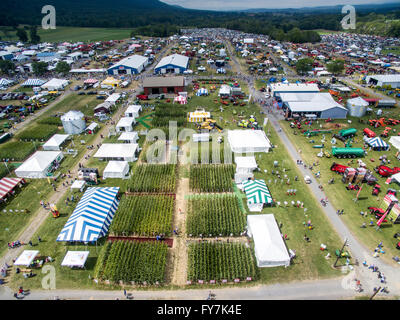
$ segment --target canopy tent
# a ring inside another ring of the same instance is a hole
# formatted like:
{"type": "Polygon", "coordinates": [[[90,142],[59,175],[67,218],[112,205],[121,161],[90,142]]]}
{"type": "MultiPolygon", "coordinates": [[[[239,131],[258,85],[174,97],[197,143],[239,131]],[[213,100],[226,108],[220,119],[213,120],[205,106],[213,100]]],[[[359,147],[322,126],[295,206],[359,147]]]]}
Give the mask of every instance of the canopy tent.
{"type": "Polygon", "coordinates": [[[113,104],[113,105],[120,99],[121,95],[120,93],[114,93],[110,95],[105,101],[106,102],[113,104]]]}
{"type": "Polygon", "coordinates": [[[142,106],[140,105],[129,105],[125,112],[125,117],[131,117],[135,118],[139,117],[139,113],[142,109],[142,106]]]}
{"type": "Polygon", "coordinates": [[[178,95],[178,96],[174,98],[174,103],[177,102],[180,104],[187,104],[187,98],[180,95],[178,95]]]}
{"type": "Polygon", "coordinates": [[[378,137],[370,138],[366,138],[365,136],[364,141],[374,150],[379,150],[377,151],[388,150],[389,148],[389,146],[385,141],[378,137]]]}
{"type": "Polygon", "coordinates": [[[136,156],[136,152],[139,146],[135,142],[134,144],[128,143],[130,144],[124,143],[103,143],[98,150],[94,156],[96,158],[106,159],[111,160],[122,160],[132,162],[137,160],[136,156]]]}
{"type": "Polygon", "coordinates": [[[73,267],[84,268],[85,263],[89,254],[89,251],[68,251],[63,260],[61,264],[61,266],[73,267]]]}
{"type": "Polygon", "coordinates": [[[244,190],[246,194],[248,204],[257,204],[261,203],[264,204],[272,204],[273,200],[269,190],[267,186],[266,185],[264,180],[251,180],[244,183],[243,184],[244,190]]]}
{"type": "Polygon", "coordinates": [[[84,82],[84,84],[94,84],[98,82],[98,81],[97,79],[89,78],[90,79],[86,79],[84,82]]]}
{"type": "Polygon", "coordinates": [[[231,149],[234,153],[244,153],[265,152],[269,152],[271,145],[269,140],[266,135],[264,131],[260,130],[253,130],[250,129],[246,130],[228,130],[228,141],[230,145],[231,149]]]}
{"type": "Polygon", "coordinates": [[[248,215],[247,218],[248,232],[249,236],[253,237],[255,254],[258,267],[271,267],[284,266],[286,267],[290,265],[290,257],[280,231],[273,214],[263,214],[261,215],[248,215]]]}
{"type": "Polygon", "coordinates": [[[68,134],[54,134],[43,146],[43,150],[48,151],[56,151],[60,150],[60,146],[71,136],[68,134]]]}
{"type": "Polygon", "coordinates": [[[205,88],[201,88],[196,92],[196,96],[200,96],[207,95],[209,94],[208,90],[205,88]]]}
{"type": "Polygon", "coordinates": [[[104,179],[109,178],[119,178],[123,179],[124,178],[128,175],[129,171],[129,165],[127,161],[109,161],[109,162],[105,169],[104,168],[103,177],[104,179]]]}
{"type": "Polygon", "coordinates": [[[99,125],[95,122],[92,122],[86,129],[86,131],[94,131],[98,126],[99,125]]]}
{"type": "Polygon", "coordinates": [[[41,86],[41,88],[52,91],[57,90],[62,90],[68,85],[69,81],[64,79],[58,79],[54,78],[52,79],[41,86]]]}
{"type": "Polygon", "coordinates": [[[250,172],[256,169],[257,168],[257,164],[254,156],[251,156],[247,157],[235,157],[235,159],[234,159],[237,166],[236,169],[237,172],[250,172]]]}
{"type": "Polygon", "coordinates": [[[389,140],[389,143],[393,145],[399,152],[400,150],[400,136],[391,136],[389,140]]]}
{"type": "Polygon", "coordinates": [[[21,178],[9,178],[5,177],[0,180],[0,200],[2,200],[18,185],[25,182],[25,180],[21,178]]]}
{"type": "Polygon", "coordinates": [[[93,187],[88,188],[57,238],[57,241],[93,242],[106,235],[119,203],[117,196],[120,187],[105,187],[103,188],[93,187]]]}
{"type": "Polygon", "coordinates": [[[113,77],[108,77],[100,84],[108,86],[118,86],[121,82],[121,80],[114,79],[113,77]]]}
{"type": "Polygon", "coordinates": [[[14,171],[16,175],[21,178],[47,178],[51,173],[52,169],[57,168],[60,162],[63,158],[63,153],[59,151],[37,151],[21,165],[14,171]]]}
{"type": "Polygon", "coordinates": [[[130,117],[124,117],[120,119],[116,126],[116,131],[119,132],[129,132],[133,130],[133,124],[135,124],[135,119],[130,117]]]}
{"type": "Polygon", "coordinates": [[[35,258],[39,253],[39,251],[37,250],[24,250],[20,256],[18,257],[14,263],[14,266],[30,266],[33,261],[35,258]]]}
{"type": "Polygon", "coordinates": [[[138,133],[135,131],[131,131],[129,132],[122,132],[119,138],[118,137],[118,141],[123,141],[129,143],[136,143],[139,138],[138,133]]]}
{"type": "Polygon", "coordinates": [[[14,81],[10,80],[4,78],[1,78],[0,81],[0,86],[7,86],[13,83],[13,82],[14,81]]]}
{"type": "Polygon", "coordinates": [[[202,122],[206,120],[208,118],[210,118],[211,114],[210,112],[207,112],[203,109],[199,110],[197,110],[193,112],[189,112],[188,117],[188,122],[202,122]]]}
{"type": "Polygon", "coordinates": [[[81,191],[79,192],[83,192],[84,189],[86,184],[86,181],[82,180],[75,180],[71,186],[71,189],[72,191],[77,189],[81,191]]]}
{"type": "Polygon", "coordinates": [[[22,82],[21,86],[39,86],[37,87],[41,86],[46,83],[46,81],[39,79],[30,79],[26,80],[23,84],[22,82]]]}

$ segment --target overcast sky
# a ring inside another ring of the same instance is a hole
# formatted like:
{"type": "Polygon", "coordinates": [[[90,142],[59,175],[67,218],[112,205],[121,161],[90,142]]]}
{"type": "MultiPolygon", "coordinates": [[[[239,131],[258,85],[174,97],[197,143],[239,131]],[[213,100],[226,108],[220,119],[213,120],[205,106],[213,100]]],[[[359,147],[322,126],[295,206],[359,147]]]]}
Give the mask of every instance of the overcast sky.
{"type": "Polygon", "coordinates": [[[297,8],[304,7],[327,6],[347,4],[368,4],[398,2],[398,0],[332,0],[328,1],[320,0],[282,0],[278,1],[274,0],[204,0],[200,1],[196,0],[160,0],[166,3],[175,5],[179,5],[183,7],[195,9],[222,10],[231,10],[257,8],[297,8]]]}

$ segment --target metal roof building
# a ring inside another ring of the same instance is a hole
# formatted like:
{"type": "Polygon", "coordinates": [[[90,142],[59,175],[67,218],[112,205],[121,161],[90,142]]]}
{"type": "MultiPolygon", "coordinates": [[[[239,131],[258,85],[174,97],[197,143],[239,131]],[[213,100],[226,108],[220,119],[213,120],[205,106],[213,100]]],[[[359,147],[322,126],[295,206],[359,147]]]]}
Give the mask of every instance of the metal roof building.
{"type": "Polygon", "coordinates": [[[154,69],[155,73],[159,73],[163,74],[168,73],[174,73],[178,74],[182,73],[187,70],[189,62],[189,58],[185,56],[177,54],[175,54],[165,57],[158,63],[154,69]]]}
{"type": "Polygon", "coordinates": [[[366,82],[369,84],[373,84],[379,86],[389,85],[393,88],[400,88],[400,74],[393,74],[391,75],[371,75],[366,77],[366,82]]]}
{"type": "Polygon", "coordinates": [[[147,66],[149,61],[147,57],[142,56],[138,55],[133,55],[128,57],[121,60],[117,63],[112,66],[107,70],[108,74],[112,75],[133,74],[138,74],[143,71],[146,66],[147,66]]]}

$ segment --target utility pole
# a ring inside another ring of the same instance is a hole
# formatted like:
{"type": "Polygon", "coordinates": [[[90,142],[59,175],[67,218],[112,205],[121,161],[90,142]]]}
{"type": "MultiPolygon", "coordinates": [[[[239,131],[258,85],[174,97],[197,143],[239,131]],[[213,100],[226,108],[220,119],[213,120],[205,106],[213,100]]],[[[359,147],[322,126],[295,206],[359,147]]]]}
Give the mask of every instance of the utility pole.
{"type": "Polygon", "coordinates": [[[381,288],[382,287],[378,287],[378,288],[373,294],[370,298],[369,300],[373,300],[373,299],[377,294],[380,290],[381,288]]]}
{"type": "Polygon", "coordinates": [[[341,256],[344,249],[347,244],[347,240],[348,242],[347,238],[346,238],[342,247],[336,260],[333,266],[335,269],[336,267],[336,265],[338,261],[341,256]]]}

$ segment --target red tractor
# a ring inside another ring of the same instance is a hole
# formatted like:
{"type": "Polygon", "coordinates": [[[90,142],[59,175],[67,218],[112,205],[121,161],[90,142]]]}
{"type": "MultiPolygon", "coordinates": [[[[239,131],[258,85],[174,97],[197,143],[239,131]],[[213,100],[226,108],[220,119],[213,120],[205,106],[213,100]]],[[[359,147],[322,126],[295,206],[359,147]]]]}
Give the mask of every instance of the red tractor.
{"type": "Polygon", "coordinates": [[[346,189],[349,190],[358,190],[361,188],[359,187],[361,186],[357,185],[350,184],[346,186],[346,189]]]}
{"type": "Polygon", "coordinates": [[[140,100],[149,100],[148,95],[137,95],[136,98],[140,100]]]}
{"type": "Polygon", "coordinates": [[[376,137],[376,136],[375,132],[368,128],[364,128],[363,133],[364,134],[370,138],[376,137]]]}
{"type": "Polygon", "coordinates": [[[375,172],[376,172],[383,177],[388,177],[392,176],[392,175],[400,172],[400,168],[399,167],[395,167],[392,169],[386,166],[382,165],[379,166],[375,168],[375,172]]]}
{"type": "Polygon", "coordinates": [[[372,191],[372,195],[378,196],[378,195],[381,190],[381,186],[377,184],[376,183],[372,191]]]}
{"type": "Polygon", "coordinates": [[[331,166],[330,170],[338,173],[339,174],[343,174],[347,168],[350,168],[347,166],[341,165],[334,162],[331,166]]]}
{"type": "MultiPolygon", "coordinates": [[[[385,213],[385,210],[381,209],[382,208],[372,207],[368,207],[368,209],[372,215],[374,215],[377,220],[381,218],[385,213]]],[[[387,222],[387,220],[385,219],[381,222],[387,222]]]]}

